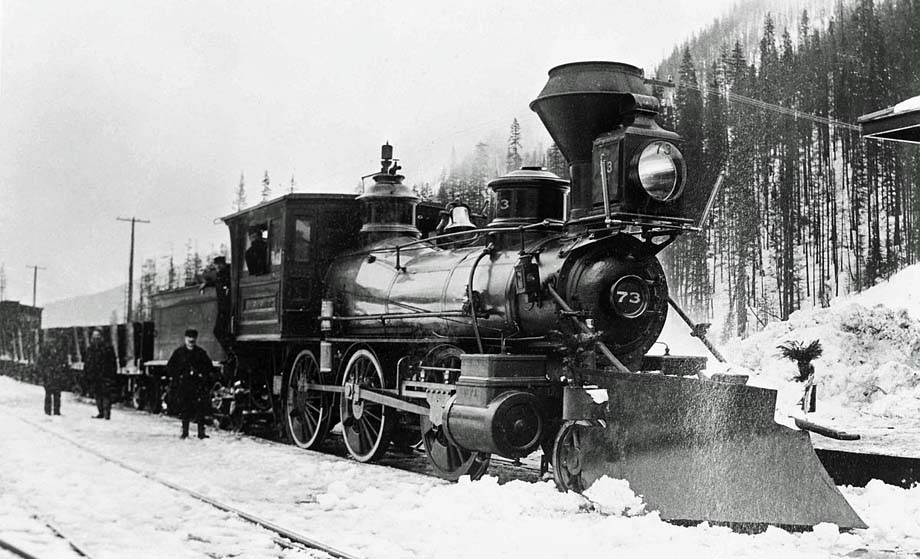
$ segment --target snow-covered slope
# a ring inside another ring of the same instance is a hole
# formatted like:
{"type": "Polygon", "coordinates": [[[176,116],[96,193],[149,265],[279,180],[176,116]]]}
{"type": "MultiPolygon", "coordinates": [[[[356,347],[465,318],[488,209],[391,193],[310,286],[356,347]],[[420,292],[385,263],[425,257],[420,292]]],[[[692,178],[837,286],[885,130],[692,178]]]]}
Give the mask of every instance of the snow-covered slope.
{"type": "Polygon", "coordinates": [[[829,309],[814,308],[793,313],[788,321],[771,323],[762,331],[744,340],[734,339],[724,349],[730,361],[753,370],[756,374],[755,383],[780,389],[780,406],[794,405],[801,396],[801,385],[791,381],[798,371],[795,364],[779,355],[777,345],[791,341],[808,342],[819,339],[824,349],[823,355],[814,362],[816,380],[822,402],[857,412],[892,418],[916,418],[920,407],[920,298],[915,291],[920,279],[920,266],[911,266],[888,281],[862,293],[837,300],[829,309]]]}
{"type": "Polygon", "coordinates": [[[126,283],[102,292],[70,298],[52,302],[45,305],[42,317],[42,328],[108,324],[112,322],[113,313],[120,319],[124,312],[126,297],[126,283]]]}

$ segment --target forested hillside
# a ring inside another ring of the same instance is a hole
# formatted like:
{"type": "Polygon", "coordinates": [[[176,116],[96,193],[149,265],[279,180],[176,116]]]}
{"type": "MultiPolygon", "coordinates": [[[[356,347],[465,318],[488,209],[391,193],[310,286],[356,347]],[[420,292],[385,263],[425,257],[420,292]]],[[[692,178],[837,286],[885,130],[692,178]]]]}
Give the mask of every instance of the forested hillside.
{"type": "MultiPolygon", "coordinates": [[[[723,186],[704,235],[683,238],[663,255],[675,296],[699,319],[719,324],[722,337],[745,336],[804,307],[826,306],[833,297],[866,288],[920,258],[920,147],[861,139],[856,118],[920,94],[920,0],[859,0],[848,4],[817,0],[752,0],[738,4],[646,75],[674,81],[674,87],[655,88],[663,100],[662,125],[678,131],[686,140],[683,149],[691,173],[689,190],[705,197],[721,172],[723,186]]],[[[567,179],[568,165],[555,146],[525,150],[520,141],[520,129],[514,120],[506,137],[494,136],[477,144],[474,151],[452,162],[435,184],[416,185],[422,196],[445,201],[459,195],[477,210],[489,206],[488,180],[523,164],[540,164],[567,179]]]]}
{"type": "MultiPolygon", "coordinates": [[[[721,171],[725,177],[719,200],[704,236],[682,239],[669,254],[672,290],[701,319],[707,317],[724,326],[723,335],[746,335],[769,321],[784,318],[799,308],[826,304],[835,295],[868,287],[906,265],[917,261],[920,248],[920,147],[863,140],[854,124],[858,117],[920,94],[920,0],[887,1],[860,0],[852,6],[838,4],[824,25],[814,25],[804,10],[793,28],[777,26],[771,13],[764,17],[756,48],[746,48],[744,35],[718,23],[682,48],[672,105],[662,119],[684,136],[691,182],[706,191],[721,171]]],[[[670,74],[671,60],[664,63],[658,75],[670,74]]]]}

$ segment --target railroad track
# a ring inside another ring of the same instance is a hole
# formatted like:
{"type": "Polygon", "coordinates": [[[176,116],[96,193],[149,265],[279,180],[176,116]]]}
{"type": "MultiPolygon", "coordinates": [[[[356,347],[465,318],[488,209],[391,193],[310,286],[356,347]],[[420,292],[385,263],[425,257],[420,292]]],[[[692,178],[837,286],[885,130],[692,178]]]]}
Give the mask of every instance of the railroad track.
{"type": "MultiPolygon", "coordinates": [[[[214,498],[161,478],[158,476],[106,455],[66,436],[48,429],[38,424],[23,418],[17,419],[45,433],[64,441],[77,448],[104,461],[118,466],[144,478],[164,486],[172,490],[200,501],[220,510],[234,515],[241,519],[265,529],[276,534],[274,541],[280,546],[290,549],[309,549],[321,551],[338,559],[363,559],[358,555],[338,548],[312,537],[284,527],[258,516],[220,501],[214,498]]],[[[19,556],[26,558],[34,557],[27,554],[19,556]]]]}
{"type": "MultiPolygon", "coordinates": [[[[40,522],[50,530],[54,536],[65,541],[77,556],[89,559],[93,559],[85,550],[70,538],[64,535],[58,527],[52,522],[43,518],[36,514],[32,514],[31,517],[40,522]]],[[[38,557],[8,541],[0,538],[0,548],[24,559],[39,559],[38,557]]]]}
{"type": "Polygon", "coordinates": [[[35,556],[25,551],[11,543],[1,538],[0,539],[0,548],[9,552],[15,555],[24,559],[40,559],[35,556]]]}
{"type": "MultiPolygon", "coordinates": [[[[164,479],[101,453],[66,436],[48,429],[27,419],[16,417],[21,421],[45,433],[62,440],[102,460],[113,464],[184,495],[188,496],[277,534],[272,540],[283,549],[318,550],[338,559],[363,559],[358,555],[335,547],[307,535],[285,528],[270,521],[164,479]]],[[[427,463],[427,459],[422,451],[415,449],[412,454],[403,457],[391,456],[381,461],[381,465],[434,477],[433,473],[411,463],[427,463]]],[[[499,469],[518,472],[508,479],[540,479],[541,473],[539,467],[526,463],[521,463],[493,456],[491,463],[499,469]]],[[[900,550],[860,548],[853,552],[853,557],[874,557],[880,559],[911,556],[920,559],[920,553],[900,550]]],[[[54,525],[41,518],[32,515],[51,529],[54,534],[67,542],[79,556],[93,559],[86,552],[61,533],[54,525]]],[[[0,548],[24,559],[42,559],[6,541],[0,538],[0,548]]],[[[268,445],[291,446],[276,440],[249,434],[243,434],[247,437],[268,445]]],[[[343,448],[332,454],[347,457],[347,451],[343,448]]],[[[593,505],[593,501],[586,498],[586,502],[593,505]]]]}

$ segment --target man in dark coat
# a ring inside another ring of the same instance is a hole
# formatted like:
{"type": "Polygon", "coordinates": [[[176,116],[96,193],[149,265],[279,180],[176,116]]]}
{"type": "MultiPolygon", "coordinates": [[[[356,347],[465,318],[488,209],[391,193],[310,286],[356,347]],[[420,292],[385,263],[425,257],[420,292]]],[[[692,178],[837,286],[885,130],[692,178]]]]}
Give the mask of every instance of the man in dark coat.
{"type": "Polygon", "coordinates": [[[114,349],[111,345],[105,342],[101,330],[93,329],[91,336],[91,342],[86,351],[84,362],[84,374],[93,391],[96,402],[98,413],[94,418],[110,419],[111,411],[111,401],[110,390],[116,379],[118,364],[114,349]]]}
{"type": "Polygon", "coordinates": [[[214,258],[213,265],[207,268],[202,276],[204,280],[198,291],[203,292],[206,287],[216,287],[217,315],[213,331],[215,337],[227,354],[232,355],[233,351],[233,337],[230,326],[231,320],[231,273],[225,257],[219,256],[214,258]]]}
{"type": "Polygon", "coordinates": [[[180,416],[182,420],[182,431],[181,438],[188,438],[190,422],[194,416],[198,430],[198,438],[203,439],[209,437],[205,433],[204,419],[210,408],[210,385],[213,367],[212,362],[206,351],[197,346],[198,331],[193,329],[185,330],[185,343],[174,351],[166,366],[167,373],[178,393],[178,401],[180,416]]]}
{"type": "Polygon", "coordinates": [[[68,388],[69,370],[65,344],[58,341],[52,341],[46,340],[42,346],[37,360],[36,367],[45,390],[44,409],[46,415],[60,415],[62,389],[68,388]]]}
{"type": "Polygon", "coordinates": [[[268,244],[262,236],[262,230],[255,228],[249,231],[250,246],[244,254],[247,270],[250,275],[259,275],[268,274],[270,270],[268,256],[268,244]]]}

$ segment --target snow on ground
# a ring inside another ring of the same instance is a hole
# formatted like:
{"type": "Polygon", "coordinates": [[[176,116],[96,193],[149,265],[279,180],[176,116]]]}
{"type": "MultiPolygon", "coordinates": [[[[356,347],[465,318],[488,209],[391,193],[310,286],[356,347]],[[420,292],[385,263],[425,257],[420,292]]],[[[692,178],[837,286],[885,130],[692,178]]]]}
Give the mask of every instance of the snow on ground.
{"type": "MultiPolygon", "coordinates": [[[[792,314],[788,321],[771,323],[747,339],[734,339],[720,348],[729,363],[727,367],[710,358],[710,371],[727,371],[751,374],[750,384],[778,390],[777,421],[789,424],[789,416],[802,414],[797,404],[803,393],[803,384],[792,381],[798,372],[795,363],[780,356],[777,346],[790,341],[808,342],[819,339],[824,349],[823,355],[814,362],[818,399],[817,414],[810,414],[810,419],[864,434],[864,443],[850,444],[851,449],[872,443],[874,452],[920,457],[920,289],[920,265],[905,268],[889,280],[858,294],[836,299],[829,308],[805,309],[792,314]]],[[[704,346],[696,339],[689,337],[686,326],[670,315],[661,339],[670,345],[672,353],[709,355],[704,346]]],[[[845,450],[848,443],[826,445],[845,450]]],[[[815,437],[816,446],[825,444],[820,437],[815,437]]]]}
{"type": "MultiPolygon", "coordinates": [[[[273,534],[116,466],[105,462],[19,420],[15,416],[26,417],[54,430],[89,422],[91,407],[68,398],[61,417],[44,416],[37,387],[19,385],[4,376],[0,447],[0,537],[42,558],[67,558],[75,556],[68,545],[30,515],[35,514],[50,521],[65,535],[94,558],[146,558],[249,557],[326,557],[323,553],[309,554],[294,550],[284,551],[273,541],[273,534]],[[10,391],[22,394],[25,388],[32,409],[19,408],[27,401],[9,399],[10,391]]],[[[105,437],[125,427],[114,422],[97,425],[98,435],[105,437]]]]}
{"type": "Polygon", "coordinates": [[[868,556],[864,550],[889,550],[897,557],[920,551],[920,488],[905,490],[874,482],[864,489],[842,490],[871,529],[840,534],[835,526],[821,525],[812,532],[795,534],[774,527],[759,535],[736,534],[723,527],[679,527],[661,521],[653,510],[644,512],[622,482],[607,480],[592,492],[597,505],[578,495],[558,493],[551,482],[531,483],[513,481],[500,485],[494,477],[451,484],[433,478],[217,431],[206,441],[178,439],[179,426],[175,420],[116,408],[111,422],[91,420],[92,406],[65,395],[62,417],[45,417],[41,411],[42,389],[0,377],[0,456],[4,457],[0,477],[2,491],[50,516],[67,533],[77,537],[94,557],[242,557],[283,556],[264,532],[101,460],[16,418],[21,417],[122,461],[312,537],[369,558],[496,557],[554,558],[623,557],[817,557],[868,556]]]}
{"type": "MultiPolygon", "coordinates": [[[[54,557],[64,559],[79,559],[79,554],[69,546],[67,542],[55,535],[51,528],[38,518],[30,511],[31,507],[11,494],[10,490],[0,481],[0,538],[21,550],[27,551],[38,557],[54,557]]],[[[8,557],[17,557],[10,552],[0,550],[0,559],[8,557]]]]}

